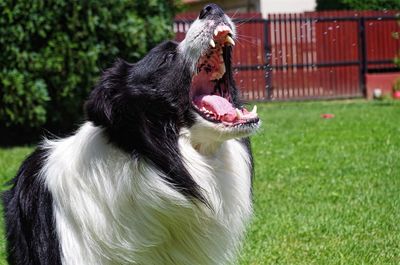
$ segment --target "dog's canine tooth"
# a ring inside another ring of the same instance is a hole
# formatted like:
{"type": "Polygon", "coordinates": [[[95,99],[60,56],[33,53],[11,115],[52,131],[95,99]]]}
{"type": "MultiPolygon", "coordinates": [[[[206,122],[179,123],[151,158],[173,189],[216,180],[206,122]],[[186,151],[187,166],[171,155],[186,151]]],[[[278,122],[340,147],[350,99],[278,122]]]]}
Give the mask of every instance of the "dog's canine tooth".
{"type": "Polygon", "coordinates": [[[235,109],[237,116],[238,119],[242,119],[243,116],[241,111],[237,108],[235,109]]]}
{"type": "Polygon", "coordinates": [[[209,43],[212,48],[215,48],[216,45],[213,39],[212,40],[211,38],[209,43]]]}
{"type": "Polygon", "coordinates": [[[233,46],[235,46],[235,44],[234,40],[229,36],[226,37],[226,42],[232,45],[233,46]]]}
{"type": "Polygon", "coordinates": [[[254,105],[254,106],[251,112],[253,114],[257,114],[257,105],[254,105]]]}

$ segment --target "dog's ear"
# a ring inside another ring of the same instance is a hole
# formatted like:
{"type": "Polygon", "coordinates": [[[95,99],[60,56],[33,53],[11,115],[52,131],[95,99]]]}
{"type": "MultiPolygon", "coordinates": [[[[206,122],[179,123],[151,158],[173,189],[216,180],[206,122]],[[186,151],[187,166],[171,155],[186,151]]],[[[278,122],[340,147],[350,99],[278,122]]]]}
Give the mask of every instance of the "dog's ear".
{"type": "Polygon", "coordinates": [[[85,104],[85,109],[88,120],[92,121],[96,126],[108,127],[111,125],[112,117],[112,100],[109,95],[106,87],[102,86],[101,82],[92,92],[89,97],[89,98],[85,104]]]}
{"type": "Polygon", "coordinates": [[[113,106],[118,98],[118,93],[121,89],[126,83],[127,75],[129,64],[123,60],[119,59],[113,65],[113,66],[105,71],[102,76],[98,83],[91,93],[89,98],[85,104],[85,110],[88,120],[92,121],[95,125],[104,127],[108,127],[112,126],[114,112],[113,110],[113,106]]]}

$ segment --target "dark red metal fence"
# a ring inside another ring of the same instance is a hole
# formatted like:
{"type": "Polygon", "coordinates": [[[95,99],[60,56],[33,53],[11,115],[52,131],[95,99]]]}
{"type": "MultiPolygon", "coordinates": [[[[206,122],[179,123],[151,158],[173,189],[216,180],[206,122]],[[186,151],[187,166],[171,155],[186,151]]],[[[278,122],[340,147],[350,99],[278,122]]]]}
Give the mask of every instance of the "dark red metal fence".
{"type": "MultiPolygon", "coordinates": [[[[361,97],[365,95],[365,74],[369,72],[396,71],[393,59],[400,51],[400,41],[393,32],[400,32],[400,26],[395,11],[371,11],[367,12],[340,11],[336,12],[313,12],[301,14],[279,14],[269,15],[268,19],[262,19],[255,14],[247,15],[241,14],[240,18],[235,18],[238,34],[233,58],[236,84],[240,87],[243,100],[282,100],[324,98],[346,98],[361,97]]],[[[177,41],[182,40],[194,17],[179,18],[175,21],[174,26],[177,41]]]]}

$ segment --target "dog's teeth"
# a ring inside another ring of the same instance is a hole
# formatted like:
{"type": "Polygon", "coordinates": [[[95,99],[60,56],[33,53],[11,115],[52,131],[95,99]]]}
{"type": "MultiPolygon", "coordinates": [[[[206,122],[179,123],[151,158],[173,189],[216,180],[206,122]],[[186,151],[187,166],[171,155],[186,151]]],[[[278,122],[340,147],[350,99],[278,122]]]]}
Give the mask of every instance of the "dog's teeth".
{"type": "Polygon", "coordinates": [[[226,37],[226,42],[232,45],[233,46],[235,46],[235,44],[234,40],[229,36],[226,37]]]}
{"type": "Polygon", "coordinates": [[[257,114],[257,107],[255,104],[251,112],[253,114],[257,114]]]}
{"type": "Polygon", "coordinates": [[[238,119],[242,119],[243,116],[241,111],[240,110],[236,108],[235,110],[237,115],[237,117],[238,119]]]}
{"type": "Polygon", "coordinates": [[[211,47],[215,48],[216,45],[215,44],[214,40],[212,39],[211,38],[209,43],[211,47]]]}
{"type": "Polygon", "coordinates": [[[223,32],[227,32],[229,34],[233,35],[233,32],[229,26],[225,25],[219,25],[214,31],[214,36],[216,36],[220,33],[223,32]]]}

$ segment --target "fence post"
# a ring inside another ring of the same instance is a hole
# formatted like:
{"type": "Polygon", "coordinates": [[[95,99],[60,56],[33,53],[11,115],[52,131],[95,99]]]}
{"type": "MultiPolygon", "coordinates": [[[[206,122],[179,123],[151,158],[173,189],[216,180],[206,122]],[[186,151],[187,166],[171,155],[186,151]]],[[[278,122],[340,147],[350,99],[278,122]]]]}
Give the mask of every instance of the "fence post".
{"type": "Polygon", "coordinates": [[[265,72],[266,92],[266,96],[267,100],[271,100],[272,98],[272,78],[271,51],[271,47],[269,35],[269,26],[270,22],[268,19],[264,19],[264,24],[263,22],[264,30],[264,44],[265,62],[264,69],[265,67],[265,72]]]}
{"type": "Polygon", "coordinates": [[[367,45],[366,41],[365,24],[365,18],[366,17],[362,16],[358,19],[359,26],[358,24],[359,34],[359,50],[360,70],[360,89],[363,96],[366,97],[366,79],[365,75],[367,72],[368,63],[367,60],[367,45]]]}

